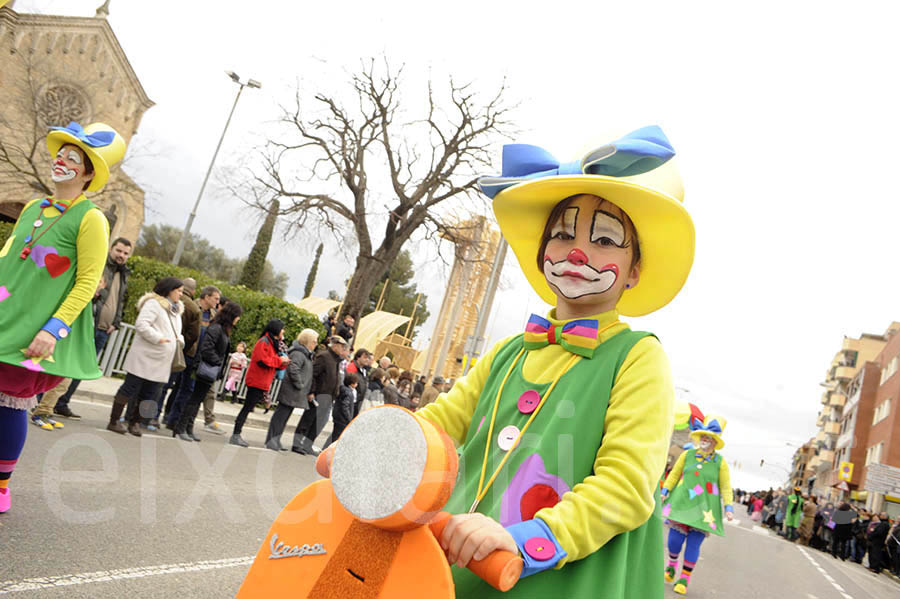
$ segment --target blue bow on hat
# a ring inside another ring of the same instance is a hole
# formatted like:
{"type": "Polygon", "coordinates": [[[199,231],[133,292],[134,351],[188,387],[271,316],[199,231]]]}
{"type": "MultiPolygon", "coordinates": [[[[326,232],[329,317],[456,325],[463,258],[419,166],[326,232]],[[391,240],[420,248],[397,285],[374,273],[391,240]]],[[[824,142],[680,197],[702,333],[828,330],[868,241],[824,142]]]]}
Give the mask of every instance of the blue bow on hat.
{"type": "Polygon", "coordinates": [[[692,425],[692,432],[700,432],[701,434],[704,432],[710,432],[719,435],[722,433],[722,429],[717,419],[713,419],[707,424],[706,424],[697,421],[696,425],[692,425]]]}
{"type": "Polygon", "coordinates": [[[639,129],[590,152],[581,160],[562,164],[547,151],[539,147],[526,144],[504,144],[502,159],[502,173],[500,177],[482,177],[478,182],[483,193],[492,198],[505,189],[522,182],[544,177],[560,175],[602,175],[614,177],[625,177],[646,173],[665,163],[675,155],[675,151],[660,127],[654,125],[639,129]]]}
{"type": "Polygon", "coordinates": [[[50,127],[51,130],[56,130],[68,133],[92,148],[103,147],[112,143],[115,138],[115,133],[112,131],[98,131],[90,134],[86,134],[83,128],[79,123],[72,121],[65,127],[50,127]]]}

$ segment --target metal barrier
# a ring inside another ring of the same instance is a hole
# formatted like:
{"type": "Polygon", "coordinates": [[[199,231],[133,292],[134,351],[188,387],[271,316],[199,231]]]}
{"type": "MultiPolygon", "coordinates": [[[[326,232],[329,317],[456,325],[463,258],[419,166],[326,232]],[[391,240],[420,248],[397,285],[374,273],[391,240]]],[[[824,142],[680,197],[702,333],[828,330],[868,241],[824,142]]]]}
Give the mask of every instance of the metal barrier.
{"type": "MultiPolygon", "coordinates": [[[[124,362],[136,332],[134,325],[126,323],[121,323],[118,329],[113,332],[98,359],[100,369],[105,377],[117,374],[125,376],[124,362]]],[[[247,388],[244,381],[247,372],[245,368],[239,383],[237,397],[242,399],[246,397],[247,388]]],[[[217,397],[223,393],[227,371],[226,376],[216,381],[212,388],[217,397]]],[[[279,392],[282,381],[276,378],[271,388],[270,397],[273,403],[279,392]]]]}

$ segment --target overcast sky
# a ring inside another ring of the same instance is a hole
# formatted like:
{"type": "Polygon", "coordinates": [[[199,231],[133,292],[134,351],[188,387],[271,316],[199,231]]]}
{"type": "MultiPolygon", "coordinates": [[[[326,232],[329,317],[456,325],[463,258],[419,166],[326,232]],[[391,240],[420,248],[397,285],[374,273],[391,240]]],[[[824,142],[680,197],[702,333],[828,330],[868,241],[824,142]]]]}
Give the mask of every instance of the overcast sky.
{"type": "MultiPolygon", "coordinates": [[[[631,322],[633,328],[655,331],[668,351],[680,395],[728,418],[724,454],[733,464],[734,485],[751,488],[784,482],[792,448],[814,435],[822,381],[843,336],[883,332],[900,314],[900,280],[893,271],[899,210],[896,184],[898,119],[896,15],[890,2],[713,2],[572,2],[559,4],[460,0],[437,9],[424,2],[157,1],[129,2],[112,1],[110,23],[155,107],[147,112],[135,141],[161,150],[159,157],[134,161],[130,172],[153,191],[146,221],[184,226],[237,89],[223,73],[225,69],[262,81],[263,89],[244,91],[218,164],[233,169],[275,117],[299,78],[305,89],[336,91],[361,58],[384,54],[405,66],[414,84],[430,71],[439,83],[447,73],[489,92],[506,76],[523,142],[539,144],[567,161],[605,131],[621,133],[649,124],[660,124],[675,146],[697,232],[696,261],[680,297],[658,313],[631,322]],[[759,468],[760,458],[776,465],[759,468]]],[[[247,254],[257,226],[236,201],[209,187],[193,229],[235,257],[247,254]]],[[[525,282],[511,253],[490,332],[493,340],[520,330],[529,311],[547,310],[525,282]]],[[[278,244],[269,253],[273,263],[292,277],[287,299],[299,300],[313,253],[300,243],[278,244]]],[[[101,0],[19,0],[16,10],[92,17],[101,0]]],[[[420,286],[429,293],[429,311],[438,314],[446,271],[418,252],[420,286]]],[[[342,288],[353,267],[343,257],[325,254],[314,294],[342,288]]]]}

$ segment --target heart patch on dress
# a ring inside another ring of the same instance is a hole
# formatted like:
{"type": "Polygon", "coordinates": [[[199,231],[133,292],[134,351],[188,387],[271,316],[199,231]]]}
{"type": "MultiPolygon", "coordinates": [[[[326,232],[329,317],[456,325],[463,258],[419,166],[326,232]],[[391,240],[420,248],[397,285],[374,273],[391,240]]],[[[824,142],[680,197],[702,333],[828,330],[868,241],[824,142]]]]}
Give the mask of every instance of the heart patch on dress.
{"type": "Polygon", "coordinates": [[[64,273],[69,269],[71,262],[68,257],[59,255],[54,253],[55,254],[47,254],[44,259],[45,264],[48,272],[53,279],[64,273]]]}
{"type": "Polygon", "coordinates": [[[58,254],[58,250],[52,246],[45,246],[37,244],[33,246],[29,255],[30,259],[39,267],[45,267],[45,260],[48,255],[53,254],[58,254]]]}

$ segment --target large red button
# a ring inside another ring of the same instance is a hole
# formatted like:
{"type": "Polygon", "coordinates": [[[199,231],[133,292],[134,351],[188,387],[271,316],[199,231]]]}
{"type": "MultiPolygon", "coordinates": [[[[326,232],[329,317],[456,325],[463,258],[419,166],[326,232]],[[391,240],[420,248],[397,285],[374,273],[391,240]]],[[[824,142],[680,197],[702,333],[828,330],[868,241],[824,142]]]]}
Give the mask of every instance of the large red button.
{"type": "Polygon", "coordinates": [[[555,554],[555,545],[548,539],[541,537],[534,537],[526,541],[524,548],[527,555],[536,560],[541,561],[545,561],[551,559],[555,554]]]}
{"type": "Polygon", "coordinates": [[[524,414],[532,414],[540,402],[540,395],[534,390],[528,390],[523,393],[518,400],[517,406],[520,412],[524,414]]]}

